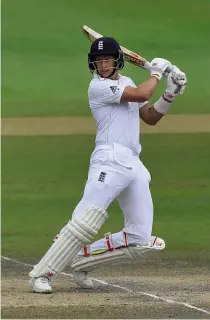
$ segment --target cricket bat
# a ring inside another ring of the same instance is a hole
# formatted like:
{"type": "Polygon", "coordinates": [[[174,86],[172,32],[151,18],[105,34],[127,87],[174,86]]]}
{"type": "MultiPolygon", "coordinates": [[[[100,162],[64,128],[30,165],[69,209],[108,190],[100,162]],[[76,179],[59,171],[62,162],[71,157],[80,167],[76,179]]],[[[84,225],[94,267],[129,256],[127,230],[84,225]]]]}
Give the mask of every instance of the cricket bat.
{"type": "MultiPolygon", "coordinates": [[[[133,52],[122,46],[120,46],[124,54],[125,60],[126,61],[136,66],[140,67],[144,69],[150,70],[150,62],[145,59],[138,54],[133,52]]],[[[85,25],[82,28],[83,31],[86,37],[92,42],[97,39],[103,36],[89,27],[85,25]]],[[[170,73],[171,70],[168,67],[165,72],[170,73]]]]}

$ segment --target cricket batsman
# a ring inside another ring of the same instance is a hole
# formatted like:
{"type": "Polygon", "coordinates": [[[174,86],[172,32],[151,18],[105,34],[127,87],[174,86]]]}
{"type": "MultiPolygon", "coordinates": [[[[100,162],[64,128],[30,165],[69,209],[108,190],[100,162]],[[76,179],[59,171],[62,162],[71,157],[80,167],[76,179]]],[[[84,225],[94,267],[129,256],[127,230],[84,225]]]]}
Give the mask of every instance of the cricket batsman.
{"type": "Polygon", "coordinates": [[[152,236],[153,216],[153,204],[149,186],[151,177],[149,172],[139,158],[141,147],[139,139],[140,129],[140,118],[149,125],[156,125],[164,115],[168,113],[174,99],[184,92],[187,81],[185,73],[165,59],[159,58],[154,58],[151,63],[149,79],[137,86],[130,78],[119,74],[124,66],[124,56],[117,41],[110,37],[101,37],[92,43],[88,57],[88,66],[93,75],[88,91],[89,103],[97,127],[95,146],[91,156],[89,170],[83,196],[73,212],[71,220],[64,226],[47,252],[29,274],[30,278],[29,282],[34,292],[45,293],[52,292],[52,280],[63,271],[65,267],[70,265],[76,282],[83,288],[93,288],[93,282],[88,276],[89,271],[102,266],[113,265],[138,262],[152,253],[165,249],[165,242],[160,238],[152,236]],[[116,198],[124,216],[124,229],[114,234],[106,233],[104,239],[93,242],[94,238],[108,217],[107,209],[116,198]],[[159,99],[152,105],[148,102],[153,95],[160,81],[166,77],[166,89],[159,99]],[[169,74],[165,74],[168,67],[172,70],[169,74]]]}

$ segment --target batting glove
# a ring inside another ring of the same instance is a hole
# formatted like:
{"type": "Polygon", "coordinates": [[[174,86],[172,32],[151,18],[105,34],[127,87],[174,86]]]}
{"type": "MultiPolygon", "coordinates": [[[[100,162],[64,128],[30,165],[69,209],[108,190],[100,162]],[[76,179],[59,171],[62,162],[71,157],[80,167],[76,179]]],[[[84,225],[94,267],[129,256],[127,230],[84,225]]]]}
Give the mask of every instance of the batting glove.
{"type": "Polygon", "coordinates": [[[172,70],[172,66],[171,62],[165,59],[161,58],[154,58],[151,62],[150,64],[150,68],[151,76],[153,76],[157,78],[159,82],[162,78],[164,73],[165,73],[166,69],[171,70],[172,70]]]}
{"type": "Polygon", "coordinates": [[[181,71],[178,67],[174,66],[172,67],[172,71],[168,74],[167,79],[167,86],[166,90],[163,95],[163,97],[164,99],[169,101],[170,102],[178,95],[183,94],[184,91],[186,87],[187,82],[187,78],[185,73],[181,71]]]}

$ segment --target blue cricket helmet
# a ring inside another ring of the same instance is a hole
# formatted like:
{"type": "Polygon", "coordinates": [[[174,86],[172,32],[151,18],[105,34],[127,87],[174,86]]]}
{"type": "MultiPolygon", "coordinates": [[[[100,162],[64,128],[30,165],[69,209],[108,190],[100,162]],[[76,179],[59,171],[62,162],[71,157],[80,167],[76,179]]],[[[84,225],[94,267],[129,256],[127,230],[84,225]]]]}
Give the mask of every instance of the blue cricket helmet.
{"type": "Polygon", "coordinates": [[[96,39],[92,44],[90,49],[90,53],[88,55],[88,65],[90,70],[92,71],[96,70],[95,61],[97,56],[114,56],[116,59],[116,66],[115,68],[119,70],[124,68],[124,55],[121,49],[119,44],[114,38],[108,37],[103,37],[96,39]]]}

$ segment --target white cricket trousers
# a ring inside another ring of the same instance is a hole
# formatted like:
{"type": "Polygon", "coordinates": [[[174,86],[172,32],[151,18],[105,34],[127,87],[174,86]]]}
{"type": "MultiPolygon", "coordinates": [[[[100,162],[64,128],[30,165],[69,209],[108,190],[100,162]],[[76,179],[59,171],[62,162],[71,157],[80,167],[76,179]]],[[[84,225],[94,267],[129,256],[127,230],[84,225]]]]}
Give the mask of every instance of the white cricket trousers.
{"type": "MultiPolygon", "coordinates": [[[[100,145],[96,147],[91,156],[88,177],[82,198],[73,212],[73,216],[82,214],[85,209],[91,205],[99,206],[105,210],[116,198],[124,215],[124,229],[121,231],[112,235],[112,243],[116,247],[124,244],[123,235],[123,231],[127,233],[128,237],[128,244],[137,243],[141,245],[145,245],[149,243],[152,231],[153,217],[153,205],[149,185],[151,178],[149,172],[140,160],[138,156],[134,155],[131,150],[118,144],[100,145]]],[[[94,243],[91,249],[96,249],[101,246],[100,240],[94,243]]]]}

